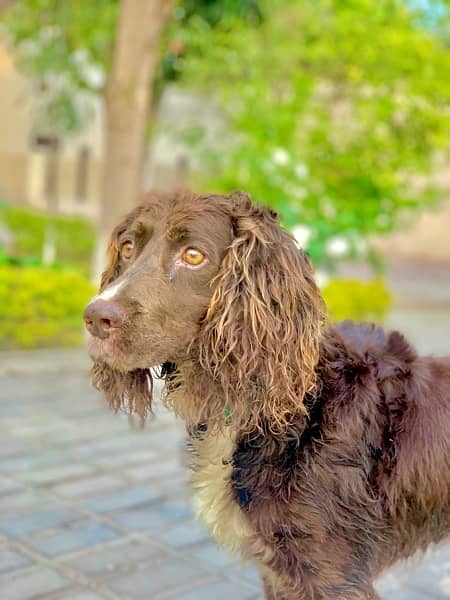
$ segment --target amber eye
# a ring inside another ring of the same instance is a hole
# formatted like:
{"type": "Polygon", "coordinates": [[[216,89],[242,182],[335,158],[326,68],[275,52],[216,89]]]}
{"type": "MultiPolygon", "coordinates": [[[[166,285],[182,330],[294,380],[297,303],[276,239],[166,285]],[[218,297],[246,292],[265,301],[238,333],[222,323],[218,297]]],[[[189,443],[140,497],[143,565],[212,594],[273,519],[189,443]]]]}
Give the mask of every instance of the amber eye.
{"type": "Polygon", "coordinates": [[[205,255],[200,251],[194,248],[187,248],[182,255],[182,260],[187,264],[193,266],[197,266],[201,264],[205,259],[205,255]]]}
{"type": "Polygon", "coordinates": [[[122,245],[120,249],[120,255],[122,259],[128,260],[132,258],[134,254],[135,249],[135,245],[133,241],[127,241],[122,244],[122,245]]]}

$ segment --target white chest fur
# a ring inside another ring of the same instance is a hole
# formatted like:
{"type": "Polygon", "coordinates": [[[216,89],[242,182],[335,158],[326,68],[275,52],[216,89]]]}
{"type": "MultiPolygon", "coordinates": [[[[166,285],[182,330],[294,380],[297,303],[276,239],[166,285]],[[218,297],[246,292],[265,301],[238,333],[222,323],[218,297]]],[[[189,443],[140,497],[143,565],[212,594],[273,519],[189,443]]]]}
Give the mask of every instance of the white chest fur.
{"type": "Polygon", "coordinates": [[[232,432],[226,432],[220,435],[206,435],[200,439],[193,439],[194,453],[194,470],[191,477],[194,505],[199,519],[204,522],[209,529],[216,542],[234,552],[238,552],[241,548],[245,539],[252,535],[252,531],[243,512],[235,498],[231,483],[232,469],[232,456],[235,440],[232,432]]]}

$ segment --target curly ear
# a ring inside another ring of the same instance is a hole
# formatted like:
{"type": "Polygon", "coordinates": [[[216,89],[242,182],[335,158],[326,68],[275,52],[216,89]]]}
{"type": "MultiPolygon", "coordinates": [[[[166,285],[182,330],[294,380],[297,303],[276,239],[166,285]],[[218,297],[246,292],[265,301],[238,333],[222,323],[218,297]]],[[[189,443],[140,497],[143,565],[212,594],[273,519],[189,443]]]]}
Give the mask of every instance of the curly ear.
{"type": "MultiPolygon", "coordinates": [[[[281,228],[273,211],[255,206],[247,197],[240,194],[232,197],[234,215],[232,219],[235,237],[223,261],[220,273],[213,283],[216,287],[201,333],[199,361],[223,390],[221,407],[216,406],[215,417],[231,412],[231,418],[241,429],[248,430],[269,426],[273,432],[283,432],[292,418],[300,412],[306,412],[303,402],[305,394],[313,391],[315,384],[315,368],[318,360],[320,331],[324,318],[324,304],[314,278],[309,260],[290,235],[281,228]]],[[[207,412],[215,411],[213,406],[207,412]]]]}

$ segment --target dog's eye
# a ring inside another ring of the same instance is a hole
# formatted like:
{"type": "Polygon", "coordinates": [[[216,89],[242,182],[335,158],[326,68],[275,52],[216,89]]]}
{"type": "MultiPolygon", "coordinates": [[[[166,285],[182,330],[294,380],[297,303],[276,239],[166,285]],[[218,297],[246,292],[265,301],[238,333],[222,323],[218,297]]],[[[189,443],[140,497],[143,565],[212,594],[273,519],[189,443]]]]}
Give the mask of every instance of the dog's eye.
{"type": "Polygon", "coordinates": [[[134,254],[135,249],[135,245],[133,241],[125,241],[121,246],[120,251],[120,255],[122,259],[128,260],[132,258],[134,254]]]}
{"type": "Polygon", "coordinates": [[[185,249],[182,255],[182,260],[187,264],[193,266],[197,266],[201,264],[205,259],[205,255],[200,251],[194,248],[190,248],[185,249]]]}

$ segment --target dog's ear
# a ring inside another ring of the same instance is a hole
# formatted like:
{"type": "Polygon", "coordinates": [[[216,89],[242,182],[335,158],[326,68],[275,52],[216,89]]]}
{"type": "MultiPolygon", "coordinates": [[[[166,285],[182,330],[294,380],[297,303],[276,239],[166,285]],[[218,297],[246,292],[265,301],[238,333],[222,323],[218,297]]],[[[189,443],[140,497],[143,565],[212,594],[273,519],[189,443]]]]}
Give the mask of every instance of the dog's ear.
{"type": "Polygon", "coordinates": [[[275,432],[283,432],[295,414],[306,411],[303,402],[304,396],[315,388],[315,368],[318,360],[320,331],[324,318],[324,304],[314,278],[309,260],[288,232],[281,228],[276,214],[269,209],[262,209],[251,203],[247,196],[239,193],[231,196],[234,239],[222,263],[221,270],[213,283],[215,290],[201,331],[200,364],[213,376],[225,393],[224,414],[231,413],[231,417],[241,428],[249,430],[268,426],[275,432]]]}
{"type": "Polygon", "coordinates": [[[100,286],[100,291],[102,291],[119,276],[120,272],[119,238],[121,234],[124,230],[124,226],[120,223],[113,231],[110,237],[107,248],[107,260],[105,269],[101,275],[100,286]]]}

